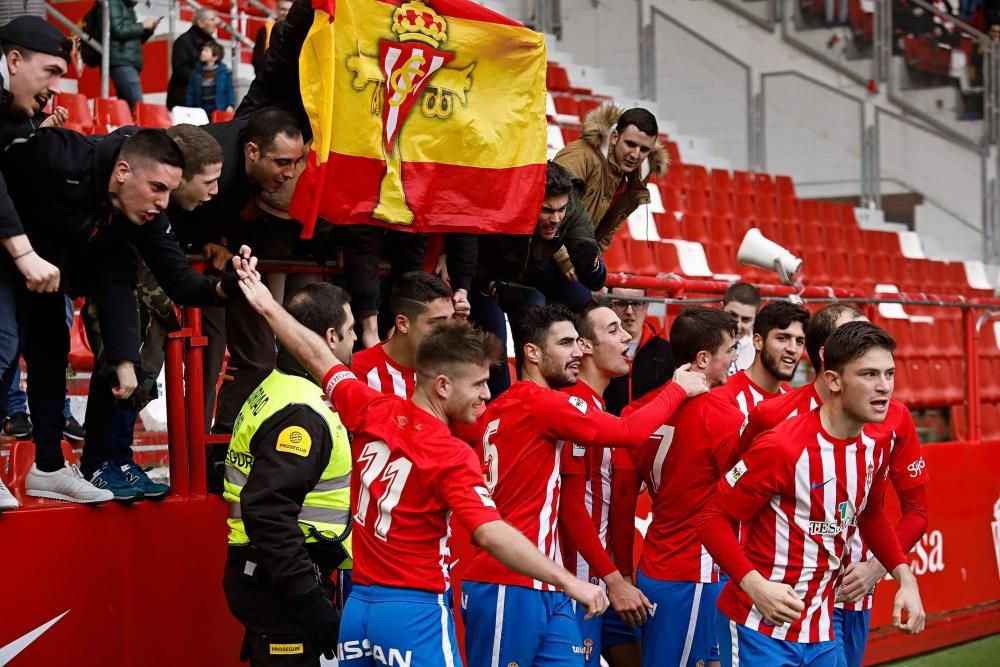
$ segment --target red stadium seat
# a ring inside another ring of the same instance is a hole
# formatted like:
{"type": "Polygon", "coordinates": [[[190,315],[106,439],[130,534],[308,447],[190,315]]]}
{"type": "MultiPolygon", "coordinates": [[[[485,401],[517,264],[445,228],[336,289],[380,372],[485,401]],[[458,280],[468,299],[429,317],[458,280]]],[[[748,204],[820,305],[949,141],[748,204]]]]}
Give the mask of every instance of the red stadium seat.
{"type": "Polygon", "coordinates": [[[980,421],[983,440],[996,440],[1000,439],[1000,406],[992,404],[984,403],[981,407],[980,413],[981,419],[980,421]]]}
{"type": "Polygon", "coordinates": [[[951,405],[961,403],[964,398],[964,380],[961,361],[938,358],[929,361],[929,372],[932,382],[937,388],[936,400],[943,404],[951,405]]]}
{"type": "Polygon", "coordinates": [[[847,253],[850,269],[850,274],[856,285],[870,292],[878,281],[875,277],[871,257],[864,253],[847,253]]]}
{"type": "Polygon", "coordinates": [[[756,220],[756,214],[755,201],[752,195],[745,193],[738,193],[733,195],[733,211],[735,219],[744,220],[756,220]]]}
{"type": "Polygon", "coordinates": [[[667,141],[665,145],[670,161],[670,165],[680,167],[682,164],[682,158],[677,143],[672,141],[667,141]]]}
{"type": "Polygon", "coordinates": [[[842,251],[834,249],[830,249],[827,253],[830,273],[833,285],[839,287],[853,287],[857,286],[858,281],[852,273],[849,261],[848,254],[842,251]]]}
{"type": "Polygon", "coordinates": [[[734,192],[752,195],[756,197],[757,191],[756,182],[752,173],[743,171],[733,170],[733,184],[734,192]]]}
{"type": "Polygon", "coordinates": [[[693,213],[688,213],[682,218],[680,226],[681,236],[684,240],[699,242],[705,245],[709,244],[711,240],[707,226],[707,216],[693,213]]]}
{"type": "Polygon", "coordinates": [[[733,189],[732,184],[732,180],[729,171],[725,169],[712,169],[711,174],[711,178],[713,189],[717,192],[731,193],[733,189]]]}
{"type": "MultiPolygon", "coordinates": [[[[953,359],[961,359],[964,355],[964,345],[963,326],[961,320],[947,319],[939,319],[936,323],[936,332],[939,337],[940,348],[943,356],[953,359]]],[[[943,311],[947,309],[938,309],[943,311]]]]}
{"type": "Polygon", "coordinates": [[[799,215],[795,199],[791,197],[785,197],[779,196],[777,199],[777,212],[780,219],[784,221],[799,221],[799,215]]]}
{"type": "Polygon", "coordinates": [[[826,241],[823,226],[815,223],[801,223],[802,241],[805,247],[812,248],[822,248],[826,247],[826,241]]]}
{"type": "Polygon", "coordinates": [[[653,217],[657,232],[660,238],[665,239],[678,239],[683,238],[680,223],[677,216],[672,212],[668,208],[668,212],[663,214],[654,214],[653,217]]]}
{"type": "Polygon", "coordinates": [[[766,197],[774,199],[776,194],[776,190],[775,185],[770,175],[765,173],[757,173],[755,176],[756,187],[758,199],[762,197],[766,197]]]}
{"type": "Polygon", "coordinates": [[[216,110],[211,113],[211,122],[215,123],[228,121],[234,118],[234,111],[216,110]]]}
{"type": "Polygon", "coordinates": [[[585,119],[588,114],[602,105],[606,100],[592,96],[582,96],[577,98],[578,106],[578,114],[581,119],[585,119]]]}
{"type": "Polygon", "coordinates": [[[906,319],[882,318],[879,324],[892,335],[897,344],[896,352],[896,356],[905,359],[913,358],[917,353],[914,346],[910,322],[906,319]]]}
{"type": "Polygon", "coordinates": [[[565,68],[553,62],[547,62],[546,84],[548,91],[567,91],[571,90],[568,74],[565,68]]]}
{"type": "Polygon", "coordinates": [[[560,129],[565,143],[567,144],[580,138],[581,134],[579,126],[560,125],[560,129]]]}
{"type": "Polygon", "coordinates": [[[624,243],[620,235],[614,238],[609,247],[603,254],[603,260],[609,273],[632,273],[624,243]]]}
{"type": "Polygon", "coordinates": [[[951,440],[956,441],[961,441],[966,440],[967,432],[967,414],[964,405],[956,405],[951,408],[950,416],[951,440]]]}
{"type": "Polygon", "coordinates": [[[159,128],[170,128],[171,122],[169,111],[165,105],[149,103],[140,101],[136,103],[135,119],[136,124],[142,127],[159,128]]]}
{"type": "Polygon", "coordinates": [[[982,400],[992,402],[1000,401],[1000,376],[997,375],[1000,370],[1000,359],[981,357],[979,365],[979,383],[982,400]]]}
{"type": "Polygon", "coordinates": [[[622,240],[632,271],[640,275],[653,276],[660,272],[658,260],[653,243],[655,242],[628,240],[622,240]]]}
{"type": "Polygon", "coordinates": [[[709,265],[712,271],[716,273],[733,274],[740,274],[739,267],[736,261],[736,252],[733,245],[718,243],[711,243],[706,246],[706,253],[709,265]]]}
{"type": "Polygon", "coordinates": [[[804,224],[820,224],[817,203],[815,200],[807,200],[801,199],[797,201],[799,220],[804,224]]]}
{"type": "Polygon", "coordinates": [[[827,255],[822,249],[810,249],[803,253],[803,263],[802,274],[804,282],[810,285],[821,286],[828,286],[831,282],[831,278],[827,255]]]}
{"type": "Polygon", "coordinates": [[[555,105],[557,113],[574,116],[578,118],[582,117],[580,107],[576,97],[570,94],[554,92],[552,93],[553,101],[555,105]]]}
{"type": "Polygon", "coordinates": [[[94,124],[94,118],[88,100],[85,95],[76,93],[61,93],[56,95],[53,104],[56,106],[61,106],[67,109],[68,113],[68,117],[67,126],[73,125],[72,129],[76,129],[84,134],[89,134],[93,132],[94,124]]]}
{"type": "Polygon", "coordinates": [[[687,174],[689,186],[689,190],[701,190],[707,195],[711,187],[709,176],[706,168],[700,165],[686,165],[682,167],[687,174]]]}
{"type": "Polygon", "coordinates": [[[687,192],[686,203],[686,207],[687,213],[700,216],[707,216],[710,212],[710,208],[705,189],[701,187],[691,186],[687,192]]]}
{"type": "Polygon", "coordinates": [[[709,245],[720,244],[732,244],[736,240],[736,236],[731,218],[715,215],[709,217],[708,224],[709,235],[711,240],[709,245]]]}
{"type": "Polygon", "coordinates": [[[778,215],[773,197],[758,195],[756,198],[756,203],[757,219],[762,221],[765,220],[778,220],[778,215]]]}
{"type": "Polygon", "coordinates": [[[728,191],[719,189],[711,189],[710,206],[712,215],[729,218],[733,217],[733,207],[730,193],[728,191]]]}
{"type": "Polygon", "coordinates": [[[793,182],[791,176],[775,175],[775,181],[776,191],[779,198],[795,198],[795,191],[793,182]]]}
{"type": "Polygon", "coordinates": [[[126,100],[118,98],[107,99],[98,97],[95,101],[95,125],[94,132],[98,134],[107,134],[121,127],[134,124],[132,113],[126,100]]]}

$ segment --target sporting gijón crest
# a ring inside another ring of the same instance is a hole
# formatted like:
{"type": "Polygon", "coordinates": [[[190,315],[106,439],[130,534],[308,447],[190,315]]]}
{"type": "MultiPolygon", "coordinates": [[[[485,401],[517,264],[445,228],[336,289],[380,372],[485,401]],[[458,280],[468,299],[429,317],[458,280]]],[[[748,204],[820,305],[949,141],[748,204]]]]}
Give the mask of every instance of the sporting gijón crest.
{"type": "Polygon", "coordinates": [[[382,108],[384,139],[387,150],[392,151],[394,141],[399,129],[420,97],[435,72],[455,58],[453,53],[437,50],[426,44],[418,42],[399,42],[382,39],[380,43],[379,63],[385,76],[384,94],[385,98],[382,108]]]}

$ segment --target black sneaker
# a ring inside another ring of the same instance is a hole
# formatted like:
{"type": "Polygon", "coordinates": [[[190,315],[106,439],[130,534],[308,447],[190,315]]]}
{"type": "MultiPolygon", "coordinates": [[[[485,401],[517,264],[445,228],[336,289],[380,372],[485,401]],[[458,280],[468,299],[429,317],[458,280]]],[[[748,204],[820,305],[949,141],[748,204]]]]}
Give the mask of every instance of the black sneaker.
{"type": "Polygon", "coordinates": [[[18,412],[4,419],[2,428],[4,435],[12,436],[21,439],[27,439],[31,437],[33,432],[33,425],[27,412],[18,412]]]}
{"type": "Polygon", "coordinates": [[[63,434],[67,439],[77,441],[83,441],[85,438],[85,429],[74,417],[70,416],[66,421],[63,431],[63,434]]]}

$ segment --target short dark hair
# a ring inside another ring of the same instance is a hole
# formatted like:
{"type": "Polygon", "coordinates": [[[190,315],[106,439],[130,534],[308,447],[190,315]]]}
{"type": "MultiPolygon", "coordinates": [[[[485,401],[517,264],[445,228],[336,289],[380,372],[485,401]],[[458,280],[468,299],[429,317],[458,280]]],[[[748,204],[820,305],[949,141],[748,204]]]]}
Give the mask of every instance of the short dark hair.
{"type": "Polygon", "coordinates": [[[163,129],[141,129],[130,136],[124,141],[121,147],[118,158],[130,164],[145,161],[185,169],[185,157],[180,148],[163,129]]]}
{"type": "Polygon", "coordinates": [[[519,378],[523,369],[524,357],[524,345],[531,344],[542,347],[553,325],[559,322],[567,321],[573,323],[576,327],[577,320],[572,311],[560,304],[549,304],[544,306],[526,306],[515,313],[510,314],[511,329],[514,342],[516,366],[519,378]]]}
{"type": "Polygon", "coordinates": [[[754,322],[753,333],[766,339],[771,330],[778,329],[784,329],[790,326],[794,322],[799,322],[802,326],[804,332],[808,326],[810,315],[808,311],[800,305],[785,301],[774,301],[764,306],[758,313],[754,322]]]}
{"type": "Polygon", "coordinates": [[[33,56],[40,52],[9,42],[4,42],[0,47],[5,57],[9,55],[12,51],[16,51],[20,52],[25,60],[30,60],[33,56]]]}
{"type": "Polygon", "coordinates": [[[841,303],[835,303],[826,306],[815,313],[811,319],[806,330],[805,346],[811,365],[818,374],[823,368],[823,362],[820,352],[829,337],[836,329],[836,322],[845,313],[850,313],[856,319],[864,318],[864,313],[855,307],[841,303]]]}
{"type": "Polygon", "coordinates": [[[451,299],[454,291],[438,276],[421,271],[413,271],[405,274],[393,284],[390,300],[390,307],[392,316],[403,315],[412,321],[425,311],[428,304],[439,299],[451,299]]]}
{"type": "Polygon", "coordinates": [[[441,374],[448,374],[449,368],[456,364],[469,364],[493,366],[500,362],[501,346],[497,337],[492,333],[479,329],[461,321],[450,321],[437,326],[421,340],[416,352],[416,366],[418,374],[432,377],[441,374]]]}
{"type": "Polygon", "coordinates": [[[894,354],[896,342],[888,332],[869,322],[856,321],[845,324],[832,333],[826,341],[824,347],[824,369],[842,373],[848,363],[863,356],[873,349],[884,349],[894,354]]]}
{"type": "Polygon", "coordinates": [[[544,197],[550,197],[570,194],[573,189],[572,175],[567,169],[555,162],[549,161],[547,165],[545,190],[544,197]]]}
{"type": "Polygon", "coordinates": [[[596,335],[596,332],[589,318],[589,314],[595,310],[602,308],[610,308],[609,304],[603,300],[591,299],[591,300],[572,306],[571,309],[575,316],[575,325],[580,337],[593,341],[596,335]]]}
{"type": "Polygon", "coordinates": [[[744,282],[739,282],[729,286],[723,296],[722,303],[724,305],[730,302],[735,301],[747,305],[758,307],[761,302],[761,296],[759,291],[754,285],[744,282]]]}
{"type": "Polygon", "coordinates": [[[185,165],[183,176],[184,180],[190,180],[201,173],[208,165],[222,164],[224,159],[221,145],[213,136],[200,127],[189,124],[179,124],[166,129],[168,135],[180,149],[184,156],[185,165]]]}
{"type": "Polygon", "coordinates": [[[275,108],[264,108],[252,114],[243,133],[244,142],[253,142],[263,151],[272,147],[277,136],[282,135],[292,137],[301,136],[302,130],[294,118],[286,111],[275,108]]]}
{"type": "Polygon", "coordinates": [[[341,287],[326,282],[317,282],[309,284],[294,292],[286,301],[284,307],[295,320],[310,330],[322,336],[331,328],[339,334],[347,319],[344,306],[351,302],[349,293],[341,287]]]}
{"type": "Polygon", "coordinates": [[[202,45],[202,49],[208,47],[217,61],[221,61],[225,55],[225,48],[215,40],[211,40],[206,42],[202,45]]]}
{"type": "Polygon", "coordinates": [[[670,330],[670,346],[677,366],[693,362],[700,351],[707,351],[714,355],[724,341],[724,334],[728,333],[735,339],[738,329],[738,323],[731,313],[718,309],[699,306],[685,306],[674,320],[670,330]]]}
{"type": "Polygon", "coordinates": [[[615,128],[620,136],[630,125],[634,126],[640,131],[655,138],[658,134],[658,125],[655,116],[649,111],[645,109],[636,107],[624,111],[618,120],[615,128]]]}

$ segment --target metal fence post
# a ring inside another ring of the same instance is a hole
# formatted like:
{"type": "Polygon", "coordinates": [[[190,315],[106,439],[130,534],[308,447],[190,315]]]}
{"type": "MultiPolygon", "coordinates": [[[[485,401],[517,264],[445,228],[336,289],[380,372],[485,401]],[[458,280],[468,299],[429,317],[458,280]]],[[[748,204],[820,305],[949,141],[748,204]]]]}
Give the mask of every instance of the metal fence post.
{"type": "Polygon", "coordinates": [[[110,45],[110,19],[109,0],[100,0],[102,11],[102,33],[101,42],[102,46],[101,61],[100,95],[105,99],[109,97],[110,45]]]}
{"type": "Polygon", "coordinates": [[[241,41],[237,36],[240,30],[239,21],[239,3],[232,1],[230,13],[230,23],[229,30],[231,38],[232,48],[232,64],[231,68],[234,87],[238,89],[239,71],[239,67],[241,60],[241,41]]]}

